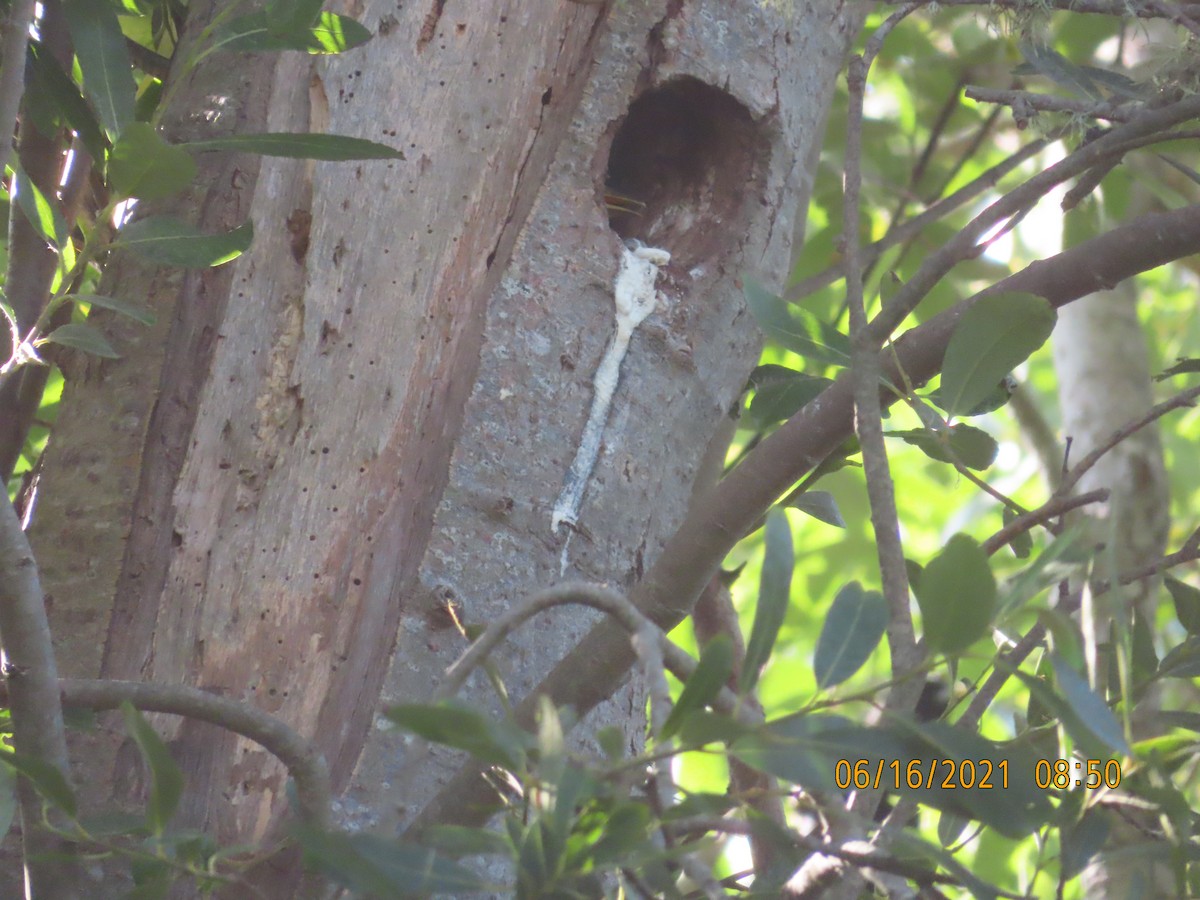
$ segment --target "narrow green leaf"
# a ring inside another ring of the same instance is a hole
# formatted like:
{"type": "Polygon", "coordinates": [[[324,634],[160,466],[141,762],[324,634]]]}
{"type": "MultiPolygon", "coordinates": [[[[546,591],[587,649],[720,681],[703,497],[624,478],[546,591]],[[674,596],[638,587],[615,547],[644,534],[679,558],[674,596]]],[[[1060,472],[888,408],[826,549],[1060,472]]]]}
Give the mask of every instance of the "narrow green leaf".
{"type": "Polygon", "coordinates": [[[151,310],[144,306],[104,295],[83,293],[66,295],[61,299],[80,304],[84,304],[94,307],[101,307],[118,313],[146,325],[152,325],[156,321],[156,317],[151,310]]]}
{"type": "MultiPolygon", "coordinates": [[[[1033,540],[1029,531],[1023,531],[1008,542],[1008,546],[1014,556],[1020,559],[1027,559],[1032,552],[1033,540]]],[[[1014,510],[1006,506],[1002,509],[1002,522],[1006,527],[1018,518],[1019,514],[1014,510]]]]}
{"type": "Polygon", "coordinates": [[[145,719],[129,702],[125,701],[120,706],[127,730],[137,745],[151,778],[150,793],[147,809],[147,822],[155,835],[162,835],[177,808],[184,784],[183,774],[171,755],[165,744],[145,719]]]}
{"type": "Polygon", "coordinates": [[[769,658],[787,609],[794,562],[794,555],[790,525],[782,510],[774,509],[768,514],[765,529],[765,551],[755,616],[739,680],[739,691],[744,694],[752,690],[757,682],[762,668],[769,658]]]}
{"type": "Polygon", "coordinates": [[[833,496],[830,492],[809,490],[788,501],[786,505],[795,508],[820,521],[838,528],[846,528],[845,522],[833,496]]]}
{"type": "Polygon", "coordinates": [[[927,429],[918,429],[885,432],[886,437],[897,437],[914,446],[936,461],[951,463],[956,459],[967,468],[981,471],[987,469],[994,461],[998,453],[998,443],[986,432],[973,426],[961,423],[935,431],[927,429]]]}
{"type": "Polygon", "coordinates": [[[69,323],[61,326],[35,343],[39,345],[46,342],[54,343],[87,353],[102,358],[116,359],[121,357],[97,328],[86,323],[69,323]]]}
{"type": "Polygon", "coordinates": [[[108,144],[95,115],[77,86],[62,69],[52,54],[48,52],[40,41],[30,40],[29,45],[29,56],[32,61],[32,69],[48,96],[52,100],[62,117],[79,136],[94,160],[103,160],[108,144]]]}
{"type": "Polygon", "coordinates": [[[1053,329],[1057,317],[1054,308],[1043,298],[1024,293],[997,293],[983,296],[963,314],[949,342],[944,356],[940,394],[945,409],[952,415],[964,414],[978,406],[1012,370],[1043,344],[1053,329]]]}
{"type": "Polygon", "coordinates": [[[136,90],[132,75],[132,64],[115,9],[107,0],[72,0],[62,6],[77,58],[82,71],[85,91],[110,138],[116,138],[133,119],[136,90]]]}
{"type": "Polygon", "coordinates": [[[266,6],[265,12],[269,31],[273,34],[285,34],[296,31],[311,29],[316,22],[324,0],[270,0],[266,6]]]}
{"type": "Polygon", "coordinates": [[[233,135],[181,144],[181,148],[194,152],[225,150],[261,154],[267,156],[335,161],[390,159],[405,159],[404,153],[387,145],[364,139],[334,134],[300,133],[258,133],[233,135]]]}
{"type": "Polygon", "coordinates": [[[486,828],[476,828],[463,826],[435,825],[423,830],[421,835],[423,843],[435,850],[443,852],[451,856],[498,855],[506,857],[511,856],[514,848],[504,833],[486,828]]]}
{"type": "Polygon", "coordinates": [[[427,740],[466,751],[480,761],[512,770],[520,769],[529,737],[514,724],[494,721],[478,711],[456,703],[445,702],[436,704],[405,704],[390,708],[384,713],[387,718],[408,730],[427,740]]]}
{"type": "Polygon", "coordinates": [[[1079,529],[1068,529],[1047,546],[1030,565],[1006,581],[999,607],[1002,615],[1006,615],[1024,604],[1052,585],[1056,584],[1078,572],[1087,563],[1087,555],[1080,553],[1079,529]]]}
{"type": "Polygon", "coordinates": [[[924,636],[932,651],[950,654],[961,653],[986,634],[996,607],[996,585],[985,553],[975,540],[964,534],[956,534],[947,544],[941,553],[927,564],[915,592],[921,610],[924,636]]]}
{"type": "Polygon", "coordinates": [[[65,219],[60,212],[56,198],[48,198],[42,192],[28,177],[23,170],[18,169],[16,175],[18,205],[39,236],[50,244],[57,250],[65,246],[69,238],[69,232],[65,219]]]}
{"type": "MultiPolygon", "coordinates": [[[[748,765],[791,783],[815,790],[836,791],[835,768],[838,759],[847,758],[850,746],[862,741],[868,729],[854,727],[843,717],[813,714],[789,716],[768,724],[766,728],[739,738],[730,749],[730,753],[748,765]]],[[[876,752],[888,752],[880,745],[875,745],[876,752]]]]}
{"type": "Polygon", "coordinates": [[[1189,678],[1200,677],[1200,636],[1191,635],[1183,643],[1171,649],[1164,657],[1159,667],[1158,677],[1189,678]]]}
{"type": "Polygon", "coordinates": [[[367,895],[386,897],[416,897],[438,894],[461,896],[478,892],[501,891],[501,886],[490,884],[470,870],[430,849],[368,833],[347,834],[334,832],[327,833],[297,827],[293,832],[309,863],[340,885],[367,895]]]}
{"type": "Polygon", "coordinates": [[[1133,625],[1130,636],[1132,674],[1135,684],[1142,684],[1154,677],[1159,665],[1159,660],[1154,644],[1154,634],[1146,617],[1138,608],[1134,607],[1133,614],[1133,625]]]}
{"type": "Polygon", "coordinates": [[[109,156],[108,173],[112,187],[120,197],[147,200],[161,199],[174,195],[189,185],[196,175],[197,167],[189,153],[182,148],[168,145],[151,125],[143,122],[133,122],[128,125],[115,144],[109,156]]]}
{"type": "Polygon", "coordinates": [[[743,290],[748,306],[763,332],[772,340],[807,359],[826,364],[842,367],[848,366],[850,361],[849,339],[831,326],[821,322],[810,313],[788,303],[753,280],[745,279],[743,290]]]}
{"type": "Polygon", "coordinates": [[[207,235],[180,220],[166,216],[152,216],[124,226],[118,233],[114,247],[127,249],[150,263],[198,268],[215,267],[236,258],[249,247],[253,236],[252,226],[249,222],[227,233],[214,235],[207,235]]]}
{"type": "Polygon", "coordinates": [[[1119,722],[1105,701],[1091,689],[1087,682],[1055,653],[1051,659],[1057,683],[1063,696],[1076,716],[1107,749],[1118,754],[1127,754],[1131,752],[1119,722]]]}
{"type": "Polygon", "coordinates": [[[884,633],[888,620],[886,604],[881,594],[875,591],[864,591],[856,580],[843,587],[837,594],[825,619],[815,652],[814,669],[818,686],[824,689],[838,685],[853,675],[873,653],[884,633]]]}
{"type": "Polygon", "coordinates": [[[719,634],[705,646],[696,668],[688,679],[677,701],[663,726],[660,740],[667,740],[677,732],[684,718],[688,713],[706,707],[725,685],[733,670],[733,647],[731,638],[725,634],[719,634]]]}
{"type": "Polygon", "coordinates": [[[758,386],[747,410],[749,427],[764,428],[789,418],[821,393],[832,383],[829,379],[809,375],[777,367],[788,374],[784,377],[774,378],[758,386]]]}
{"type": "Polygon", "coordinates": [[[1069,881],[1082,871],[1092,857],[1100,851],[1107,839],[1110,829],[1108,814],[1101,809],[1093,808],[1086,813],[1081,820],[1068,829],[1063,829],[1062,840],[1062,877],[1064,881],[1069,881]]]}
{"type": "Polygon", "coordinates": [[[1168,574],[1164,579],[1164,584],[1171,596],[1173,601],[1177,619],[1187,632],[1192,635],[1200,635],[1200,590],[1168,574]]]}
{"type": "Polygon", "coordinates": [[[1200,359],[1196,358],[1185,358],[1179,357],[1175,364],[1169,367],[1159,374],[1154,377],[1153,381],[1160,382],[1176,375],[1200,372],[1200,359]]]}
{"type": "Polygon", "coordinates": [[[365,43],[372,35],[365,27],[351,18],[327,12],[320,13],[316,24],[310,28],[297,29],[284,34],[272,32],[265,10],[236,17],[217,30],[213,37],[213,50],[240,52],[269,52],[293,50],[319,54],[340,53],[365,43]]]}
{"type": "Polygon", "coordinates": [[[73,817],[77,814],[77,804],[73,790],[63,773],[46,760],[17,754],[0,746],[0,761],[10,767],[29,780],[41,797],[54,807],[73,817]]]}

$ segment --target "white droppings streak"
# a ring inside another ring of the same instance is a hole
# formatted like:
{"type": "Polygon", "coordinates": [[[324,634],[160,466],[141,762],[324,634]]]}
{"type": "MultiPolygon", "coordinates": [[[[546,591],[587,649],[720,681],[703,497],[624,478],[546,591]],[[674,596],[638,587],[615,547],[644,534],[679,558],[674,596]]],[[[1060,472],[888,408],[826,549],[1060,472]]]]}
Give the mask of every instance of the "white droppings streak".
{"type": "MultiPolygon", "coordinates": [[[[614,284],[614,301],[616,313],[616,327],[614,336],[601,361],[594,377],[594,398],[575,458],[565,478],[562,490],[551,514],[551,533],[557,533],[562,523],[576,524],[583,495],[596,463],[612,401],[619,380],[620,368],[634,330],[655,308],[658,298],[655,286],[661,267],[670,262],[670,253],[663,249],[648,247],[631,240],[623,250],[621,266],[614,284]]],[[[563,571],[567,567],[564,546],[563,571]]]]}

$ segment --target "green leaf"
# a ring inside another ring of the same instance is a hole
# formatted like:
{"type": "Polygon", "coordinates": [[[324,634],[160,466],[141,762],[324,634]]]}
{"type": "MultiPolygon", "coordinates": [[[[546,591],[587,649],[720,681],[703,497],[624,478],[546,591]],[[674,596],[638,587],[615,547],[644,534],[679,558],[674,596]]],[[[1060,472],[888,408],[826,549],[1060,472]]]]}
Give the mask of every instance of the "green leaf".
{"type": "Polygon", "coordinates": [[[944,356],[940,393],[945,409],[952,415],[965,414],[980,404],[1012,370],[1043,344],[1053,329],[1057,317],[1054,308],[1043,298],[1027,293],[997,293],[984,295],[963,314],[949,342],[944,356]]]}
{"type": "Polygon", "coordinates": [[[296,31],[311,29],[316,22],[324,0],[270,0],[266,6],[265,12],[269,31],[273,34],[285,34],[296,31]]]}
{"type": "Polygon", "coordinates": [[[749,308],[767,337],[808,360],[841,367],[848,366],[850,361],[849,339],[831,326],[821,322],[809,312],[788,303],[753,280],[745,279],[743,291],[749,308]]]}
{"type": "Polygon", "coordinates": [[[1191,678],[1200,677],[1200,637],[1190,635],[1183,643],[1171,649],[1164,657],[1159,667],[1158,677],[1191,678]]]}
{"type": "Polygon", "coordinates": [[[328,833],[297,827],[293,832],[310,864],[340,885],[367,895],[386,897],[417,897],[433,894],[460,896],[479,891],[499,891],[502,887],[490,884],[464,866],[443,857],[430,849],[364,832],[354,834],[328,833]]]}
{"type": "Polygon", "coordinates": [[[725,685],[733,671],[733,644],[728,634],[718,634],[704,648],[697,666],[687,681],[677,701],[662,728],[660,739],[667,740],[677,732],[686,714],[707,706],[725,685]]]}
{"type": "Polygon", "coordinates": [[[504,833],[485,828],[445,825],[434,825],[422,831],[421,836],[423,844],[452,856],[494,855],[510,856],[514,848],[504,833]]]}
{"type": "Polygon", "coordinates": [[[180,220],[167,216],[150,216],[122,227],[112,247],[127,249],[150,263],[198,268],[215,267],[238,257],[249,247],[253,237],[253,226],[249,222],[225,234],[207,235],[180,220]]]}
{"type": "Polygon", "coordinates": [[[32,61],[32,71],[39,80],[46,94],[53,102],[64,119],[79,136],[94,160],[103,160],[107,151],[108,143],[94,114],[76,85],[62,69],[55,58],[40,41],[30,40],[29,45],[29,56],[32,61]]]}
{"type": "Polygon", "coordinates": [[[940,462],[952,463],[956,458],[965,467],[976,470],[985,470],[993,463],[998,453],[998,444],[987,432],[970,425],[960,423],[935,431],[927,429],[918,429],[885,432],[886,437],[899,437],[907,443],[916,446],[929,457],[940,462]]]}
{"type": "Polygon", "coordinates": [[[8,833],[14,820],[17,808],[16,785],[14,770],[8,766],[0,764],[0,838],[4,838],[8,833]]]}
{"type": "MultiPolygon", "coordinates": [[[[766,728],[738,739],[730,749],[730,753],[748,765],[793,784],[801,785],[813,790],[836,791],[834,772],[836,761],[851,752],[849,748],[862,741],[868,729],[853,726],[845,719],[838,716],[811,714],[797,714],[769,723],[766,728]]],[[[881,744],[875,744],[875,750],[887,753],[881,744]]]]}
{"type": "Polygon", "coordinates": [[[747,726],[741,724],[735,719],[728,716],[703,709],[698,709],[681,716],[682,720],[678,732],[679,743],[688,747],[701,747],[711,743],[731,743],[747,733],[747,726]]]}
{"type": "Polygon", "coordinates": [[[786,505],[797,509],[818,520],[839,528],[846,528],[845,523],[833,495],[828,492],[810,490],[788,500],[786,505]]]}
{"type": "Polygon", "coordinates": [[[150,793],[147,809],[147,822],[155,835],[162,835],[169,821],[177,808],[184,784],[183,774],[171,755],[165,744],[145,719],[128,701],[123,701],[121,708],[127,730],[137,746],[151,776],[150,793]]]}
{"type": "Polygon", "coordinates": [[[1092,857],[1101,850],[1107,839],[1110,828],[1108,814],[1096,807],[1086,812],[1081,820],[1068,829],[1063,829],[1062,838],[1062,877],[1064,881],[1069,881],[1082,871],[1092,857]]]}
{"type": "MultiPolygon", "coordinates": [[[[1023,531],[1008,542],[1008,546],[1015,557],[1022,559],[1028,558],[1032,552],[1033,540],[1029,531],[1023,531]]],[[[1018,518],[1019,514],[1014,510],[1006,506],[1002,509],[1002,523],[1006,527],[1018,518]]]]}
{"type": "Polygon", "coordinates": [[[29,780],[41,797],[54,807],[73,817],[77,814],[77,804],[73,790],[63,773],[46,760],[17,754],[0,746],[0,760],[29,780]]]}
{"type": "Polygon", "coordinates": [[[818,686],[823,689],[838,685],[857,672],[874,651],[883,635],[888,621],[887,607],[882,595],[875,591],[864,591],[856,580],[839,590],[825,619],[815,652],[814,669],[818,686]]]}
{"type": "Polygon", "coordinates": [[[761,669],[769,658],[787,609],[794,562],[794,554],[789,522],[782,510],[774,509],[768,514],[765,529],[765,553],[762,568],[758,601],[751,633],[747,645],[742,669],[739,679],[739,692],[745,694],[752,690],[757,682],[761,669]]]}
{"type": "Polygon", "coordinates": [[[978,543],[969,536],[960,533],[951,538],[941,553],[927,564],[915,592],[922,615],[924,637],[932,651],[953,654],[961,653],[987,633],[996,605],[996,586],[986,555],[978,543]]]}
{"type": "Polygon", "coordinates": [[[779,366],[771,366],[771,375],[756,383],[755,395],[747,408],[748,426],[761,429],[789,418],[826,389],[832,383],[830,379],[808,375],[779,366]]]}
{"type": "Polygon", "coordinates": [[[1025,745],[1015,742],[997,744],[972,731],[942,722],[918,723],[909,719],[897,718],[887,727],[873,730],[905,745],[899,754],[888,754],[876,749],[877,738],[871,738],[862,745],[870,749],[859,753],[873,761],[881,758],[889,765],[894,758],[900,760],[900,789],[923,803],[980,821],[1004,835],[1015,839],[1027,836],[1047,822],[1053,813],[1047,792],[1037,787],[1034,781],[1035,758],[1025,745]],[[913,774],[919,775],[920,786],[914,789],[908,782],[908,762],[918,761],[913,774]],[[985,760],[990,762],[990,787],[980,787],[989,772],[985,760]]]}
{"type": "Polygon", "coordinates": [[[1191,635],[1200,635],[1200,590],[1167,574],[1164,579],[1164,583],[1173,600],[1177,618],[1185,630],[1191,635]]]}
{"type": "Polygon", "coordinates": [[[1111,710],[1101,697],[1093,691],[1085,680],[1061,659],[1058,654],[1052,654],[1051,659],[1057,683],[1062,695],[1079,721],[1112,752],[1125,755],[1131,752],[1120,724],[1111,710]]]}
{"type": "Polygon", "coordinates": [[[480,761],[514,770],[521,768],[530,737],[513,723],[496,722],[480,712],[457,703],[444,702],[436,704],[406,704],[393,707],[384,712],[387,718],[424,739],[466,751],[480,761]]]}
{"type": "MultiPolygon", "coordinates": [[[[1005,376],[995,388],[990,392],[975,406],[963,413],[959,413],[960,417],[976,417],[998,409],[1007,404],[1011,398],[1018,385],[1017,379],[1010,374],[1005,376]]],[[[945,404],[942,398],[941,387],[929,394],[929,400],[940,408],[945,409],[945,404]]]]}
{"type": "Polygon", "coordinates": [[[63,295],[62,300],[111,310],[146,325],[152,325],[156,321],[156,317],[151,310],[144,306],[104,295],[82,293],[63,295]]]}
{"type": "Polygon", "coordinates": [[[109,157],[108,172],[112,187],[119,197],[146,200],[162,199],[174,195],[188,186],[196,176],[197,166],[191,156],[183,149],[166,143],[151,125],[141,122],[132,122],[116,141],[109,157]]]}
{"type": "Polygon", "coordinates": [[[1080,553],[1079,529],[1068,529],[1047,546],[1030,565],[1006,581],[999,607],[1002,615],[1006,615],[1038,595],[1043,590],[1077,573],[1087,561],[1087,557],[1080,553]]]}
{"type": "Polygon", "coordinates": [[[132,75],[132,64],[114,6],[104,0],[71,0],[62,7],[82,74],[85,91],[110,138],[116,138],[133,119],[136,90],[132,75]]]}
{"type": "Polygon", "coordinates": [[[38,346],[46,342],[58,344],[102,358],[116,359],[121,357],[97,328],[86,323],[69,323],[61,326],[37,342],[38,346]]]}
{"type": "Polygon", "coordinates": [[[192,142],[179,146],[193,152],[228,150],[278,157],[338,161],[390,159],[405,159],[404,153],[387,145],[364,139],[334,134],[300,133],[260,133],[256,134],[242,134],[192,142]]]}
{"type": "Polygon", "coordinates": [[[1200,372],[1200,359],[1194,358],[1177,358],[1177,362],[1158,375],[1154,377],[1154,381],[1159,382],[1180,374],[1188,374],[1200,372]]]}
{"type": "Polygon", "coordinates": [[[18,205],[39,236],[53,246],[56,250],[64,247],[69,239],[69,232],[66,222],[59,209],[56,199],[46,197],[42,192],[28,177],[22,169],[16,171],[18,205]]]}
{"type": "Polygon", "coordinates": [[[293,50],[319,54],[340,53],[365,43],[372,35],[365,27],[351,18],[327,12],[321,12],[315,25],[310,28],[298,28],[287,33],[272,33],[265,10],[236,17],[217,29],[213,36],[213,50],[240,52],[269,52],[293,50]]]}

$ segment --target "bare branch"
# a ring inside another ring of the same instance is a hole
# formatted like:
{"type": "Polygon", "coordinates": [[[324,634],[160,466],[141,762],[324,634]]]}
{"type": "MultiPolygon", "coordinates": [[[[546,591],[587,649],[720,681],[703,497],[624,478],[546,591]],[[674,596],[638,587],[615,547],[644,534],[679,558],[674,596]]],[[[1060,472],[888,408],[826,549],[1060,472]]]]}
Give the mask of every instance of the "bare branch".
{"type": "Polygon", "coordinates": [[[1063,112],[1104,120],[1127,122],[1143,107],[1141,101],[1114,101],[1096,102],[1082,101],[1046,94],[1015,90],[1002,90],[978,86],[968,86],[964,92],[966,97],[980,102],[1001,104],[1012,108],[1014,117],[1019,125],[1028,120],[1031,111],[1063,112]]]}

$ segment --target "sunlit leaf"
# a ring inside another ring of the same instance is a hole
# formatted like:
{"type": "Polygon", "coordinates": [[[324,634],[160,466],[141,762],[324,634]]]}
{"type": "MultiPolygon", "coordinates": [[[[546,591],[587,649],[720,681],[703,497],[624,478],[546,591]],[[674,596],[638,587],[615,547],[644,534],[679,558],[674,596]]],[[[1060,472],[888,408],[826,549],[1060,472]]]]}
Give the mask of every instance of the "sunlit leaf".
{"type": "Polygon", "coordinates": [[[124,226],[113,243],[114,247],[127,249],[149,262],[167,265],[201,268],[214,267],[235,259],[249,247],[253,236],[252,226],[249,222],[225,234],[208,235],[178,219],[166,216],[152,216],[124,226]]]}
{"type": "Polygon", "coordinates": [[[58,206],[57,198],[47,197],[22,170],[18,169],[16,177],[18,206],[39,236],[57,249],[65,246],[69,238],[69,231],[65,220],[58,206]]]}
{"type": "Polygon", "coordinates": [[[39,40],[31,40],[29,44],[29,56],[32,61],[32,70],[64,119],[79,136],[93,159],[103,159],[107,148],[107,141],[95,115],[77,86],[62,69],[54,57],[39,40]]]}
{"type": "Polygon", "coordinates": [[[132,122],[124,131],[114,145],[109,157],[108,172],[112,187],[119,197],[147,200],[162,199],[176,194],[191,183],[197,172],[196,163],[186,151],[179,147],[168,145],[151,125],[141,122],[132,122]]]}
{"type": "Polygon", "coordinates": [[[321,12],[316,24],[308,28],[298,28],[287,33],[274,33],[271,28],[265,10],[236,17],[219,28],[213,36],[213,50],[244,52],[281,51],[292,50],[323,54],[343,52],[364,43],[372,37],[371,33],[357,21],[348,17],[328,12],[321,12]]]}
{"type": "Polygon", "coordinates": [[[1054,308],[1044,299],[1031,294],[1009,292],[984,295],[965,312],[956,327],[944,355],[940,395],[946,411],[955,416],[972,410],[994,391],[1003,378],[1043,344],[1052,331],[1057,318],[1054,308]]]}
{"type": "Polygon", "coordinates": [[[873,653],[884,633],[888,620],[888,611],[882,595],[876,591],[864,591],[859,582],[850,582],[839,591],[824,621],[815,652],[814,669],[818,685],[823,689],[836,686],[854,674],[873,653]]]}

